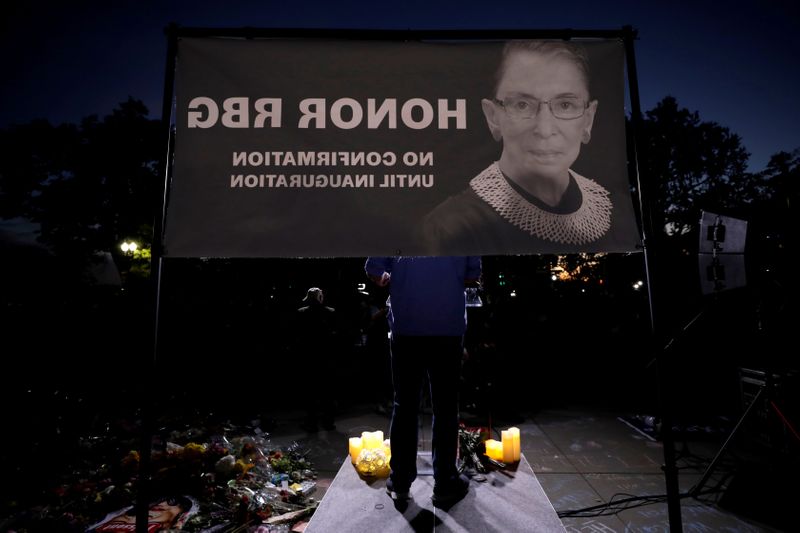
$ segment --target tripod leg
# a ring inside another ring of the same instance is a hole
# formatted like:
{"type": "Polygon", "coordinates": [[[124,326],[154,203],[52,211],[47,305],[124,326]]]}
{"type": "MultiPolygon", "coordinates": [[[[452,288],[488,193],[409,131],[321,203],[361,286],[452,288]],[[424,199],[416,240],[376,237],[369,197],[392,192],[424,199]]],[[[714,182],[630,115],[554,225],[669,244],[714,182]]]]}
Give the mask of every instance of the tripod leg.
{"type": "Polygon", "coordinates": [[[714,458],[706,469],[701,479],[693,488],[690,492],[691,497],[697,497],[701,490],[712,474],[730,442],[731,442],[737,431],[758,402],[765,388],[761,388],[757,393],[726,439],[714,458]]]}

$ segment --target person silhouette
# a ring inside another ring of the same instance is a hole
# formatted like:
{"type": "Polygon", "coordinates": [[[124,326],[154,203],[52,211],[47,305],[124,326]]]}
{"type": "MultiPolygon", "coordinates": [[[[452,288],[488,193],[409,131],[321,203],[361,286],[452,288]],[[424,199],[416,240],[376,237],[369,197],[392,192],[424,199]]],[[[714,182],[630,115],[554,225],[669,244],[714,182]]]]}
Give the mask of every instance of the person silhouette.
{"type": "Polygon", "coordinates": [[[308,289],[302,305],[297,311],[294,337],[298,356],[307,376],[309,392],[305,395],[306,417],[302,427],[309,432],[317,432],[319,423],[326,430],[334,430],[335,397],[334,380],[330,378],[335,371],[336,357],[335,334],[336,336],[335,309],[324,305],[324,292],[319,288],[313,287],[308,289]]]}
{"type": "Polygon", "coordinates": [[[397,502],[410,499],[410,488],[417,475],[418,415],[424,377],[428,377],[433,414],[432,431],[432,450],[434,485],[432,500],[435,506],[445,507],[458,501],[468,493],[469,480],[458,472],[457,463],[459,408],[458,394],[463,353],[463,337],[466,330],[466,308],[465,285],[478,282],[481,274],[480,257],[370,257],[364,266],[369,279],[390,291],[388,318],[391,334],[390,348],[394,399],[390,430],[391,457],[389,478],[386,484],[387,493],[397,502]]]}

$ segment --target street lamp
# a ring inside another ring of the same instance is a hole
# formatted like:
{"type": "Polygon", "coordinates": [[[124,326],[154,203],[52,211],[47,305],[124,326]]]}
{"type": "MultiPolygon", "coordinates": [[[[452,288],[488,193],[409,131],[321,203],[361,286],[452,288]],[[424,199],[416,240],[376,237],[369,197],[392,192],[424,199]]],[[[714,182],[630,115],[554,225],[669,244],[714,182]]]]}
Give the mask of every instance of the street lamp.
{"type": "Polygon", "coordinates": [[[123,241],[120,245],[122,252],[126,254],[133,254],[138,247],[137,243],[133,241],[127,242],[129,241],[123,241]]]}
{"type": "Polygon", "coordinates": [[[134,258],[135,253],[138,248],[138,244],[134,241],[124,241],[119,244],[122,253],[118,265],[119,267],[123,291],[125,288],[134,258]]]}

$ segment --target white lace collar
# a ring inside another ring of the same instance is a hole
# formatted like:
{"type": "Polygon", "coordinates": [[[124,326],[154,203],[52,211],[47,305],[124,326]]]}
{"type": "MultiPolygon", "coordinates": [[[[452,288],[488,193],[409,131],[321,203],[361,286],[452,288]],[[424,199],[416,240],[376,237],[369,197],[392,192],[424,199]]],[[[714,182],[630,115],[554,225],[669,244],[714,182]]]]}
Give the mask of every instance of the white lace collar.
{"type": "Polygon", "coordinates": [[[567,244],[583,244],[592,242],[603,236],[610,228],[612,204],[609,198],[610,193],[597,183],[570,170],[570,174],[575,180],[582,194],[582,202],[580,207],[572,213],[560,214],[549,212],[531,203],[512,187],[503,175],[496,161],[470,181],[470,186],[480,198],[489,204],[502,217],[515,226],[535,237],[552,242],[567,244]]]}

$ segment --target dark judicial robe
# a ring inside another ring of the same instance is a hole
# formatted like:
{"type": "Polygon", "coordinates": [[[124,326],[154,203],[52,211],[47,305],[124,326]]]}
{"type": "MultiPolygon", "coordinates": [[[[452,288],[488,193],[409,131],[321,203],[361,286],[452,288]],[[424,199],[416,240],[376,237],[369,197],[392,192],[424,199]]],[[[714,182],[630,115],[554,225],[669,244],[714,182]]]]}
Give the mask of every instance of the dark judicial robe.
{"type": "Polygon", "coordinates": [[[470,187],[442,202],[425,217],[422,227],[423,238],[431,255],[485,255],[630,251],[630,238],[625,231],[617,231],[613,223],[614,200],[606,189],[595,182],[570,171],[570,182],[562,200],[557,206],[548,206],[519,187],[501,173],[498,164],[494,163],[470,182],[470,187]]]}

